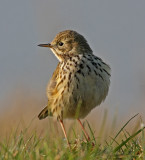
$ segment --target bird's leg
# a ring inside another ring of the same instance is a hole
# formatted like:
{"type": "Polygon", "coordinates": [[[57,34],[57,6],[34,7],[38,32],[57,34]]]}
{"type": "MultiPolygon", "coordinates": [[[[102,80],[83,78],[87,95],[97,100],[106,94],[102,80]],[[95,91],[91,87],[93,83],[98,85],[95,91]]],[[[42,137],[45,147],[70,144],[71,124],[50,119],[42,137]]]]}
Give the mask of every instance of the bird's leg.
{"type": "Polygon", "coordinates": [[[59,120],[61,127],[63,131],[65,137],[67,141],[67,143],[70,149],[71,149],[70,144],[68,140],[65,128],[62,120],[59,120]]]}
{"type": "Polygon", "coordinates": [[[81,126],[84,133],[87,138],[88,141],[90,141],[90,138],[88,134],[83,126],[83,125],[80,120],[81,119],[77,119],[81,126]]]}

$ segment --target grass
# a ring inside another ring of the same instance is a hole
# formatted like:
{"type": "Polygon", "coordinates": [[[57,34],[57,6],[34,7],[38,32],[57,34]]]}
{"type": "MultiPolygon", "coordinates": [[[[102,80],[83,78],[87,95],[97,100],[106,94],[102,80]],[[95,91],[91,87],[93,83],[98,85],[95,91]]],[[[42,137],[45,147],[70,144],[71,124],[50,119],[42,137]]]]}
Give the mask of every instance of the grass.
{"type": "MultiPolygon", "coordinates": [[[[73,127],[71,131],[73,135],[68,139],[71,139],[71,151],[67,146],[67,144],[65,140],[58,136],[56,136],[56,132],[50,139],[50,134],[49,130],[44,136],[37,134],[37,130],[33,131],[33,133],[29,133],[29,127],[26,127],[23,131],[19,132],[18,129],[19,127],[12,132],[9,136],[1,140],[0,145],[0,159],[3,160],[42,160],[83,160],[114,159],[122,159],[126,160],[145,159],[145,137],[144,131],[145,127],[142,125],[141,127],[139,126],[134,129],[133,133],[127,132],[126,128],[133,119],[139,115],[137,114],[129,119],[120,129],[115,136],[108,139],[103,143],[95,137],[95,134],[89,123],[86,120],[86,128],[89,132],[91,139],[89,143],[82,131],[81,137],[77,136],[76,131],[77,128],[73,127]],[[96,145],[92,146],[92,141],[96,145]]],[[[105,117],[101,127],[100,131],[101,135],[103,131],[104,133],[105,117]]],[[[53,128],[50,132],[54,132],[53,128]]]]}

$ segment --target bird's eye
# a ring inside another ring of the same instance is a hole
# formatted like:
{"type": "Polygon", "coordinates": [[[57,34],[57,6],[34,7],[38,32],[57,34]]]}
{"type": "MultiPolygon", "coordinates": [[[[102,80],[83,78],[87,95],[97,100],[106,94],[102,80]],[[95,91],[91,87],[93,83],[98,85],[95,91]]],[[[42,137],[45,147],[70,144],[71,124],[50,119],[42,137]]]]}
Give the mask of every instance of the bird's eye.
{"type": "Polygon", "coordinates": [[[59,46],[63,46],[63,42],[59,42],[59,44],[58,42],[59,46]]]}

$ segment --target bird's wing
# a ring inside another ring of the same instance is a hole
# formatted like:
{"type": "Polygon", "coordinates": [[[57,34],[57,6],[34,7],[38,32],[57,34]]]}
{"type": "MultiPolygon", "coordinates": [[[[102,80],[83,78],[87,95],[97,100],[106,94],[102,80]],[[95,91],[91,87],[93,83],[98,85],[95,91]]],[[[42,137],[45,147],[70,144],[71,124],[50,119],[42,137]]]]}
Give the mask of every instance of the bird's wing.
{"type": "Polygon", "coordinates": [[[43,107],[43,110],[39,113],[38,117],[40,121],[41,120],[47,117],[48,116],[52,116],[52,112],[51,111],[48,107],[47,104],[44,109],[43,107]]]}
{"type": "Polygon", "coordinates": [[[49,82],[47,88],[48,103],[48,106],[47,104],[39,114],[38,117],[40,120],[46,118],[48,116],[52,116],[52,113],[49,107],[49,102],[51,98],[52,95],[54,94],[57,83],[57,79],[58,71],[60,66],[60,62],[57,67],[52,76],[52,77],[49,82]]]}
{"type": "Polygon", "coordinates": [[[48,106],[44,106],[46,107],[40,112],[38,116],[39,120],[46,118],[48,115],[48,106]]]}
{"type": "Polygon", "coordinates": [[[50,97],[52,95],[52,91],[53,93],[55,89],[57,84],[57,78],[60,68],[60,62],[57,66],[57,67],[53,74],[51,79],[50,80],[48,84],[47,89],[48,101],[49,99],[49,95],[50,97]]]}

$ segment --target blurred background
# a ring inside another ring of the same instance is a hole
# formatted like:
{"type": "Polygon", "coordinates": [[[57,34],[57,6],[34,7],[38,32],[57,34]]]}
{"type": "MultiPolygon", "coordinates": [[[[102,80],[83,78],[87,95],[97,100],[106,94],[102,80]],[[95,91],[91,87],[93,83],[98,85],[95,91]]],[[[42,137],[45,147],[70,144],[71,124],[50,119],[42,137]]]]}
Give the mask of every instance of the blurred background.
{"type": "Polygon", "coordinates": [[[144,119],[145,113],[145,27],[145,0],[123,0],[119,1],[113,0],[94,0],[90,1],[80,0],[75,0],[71,1],[65,0],[57,1],[59,0],[24,0],[7,0],[3,1],[0,1],[0,128],[1,134],[8,133],[13,127],[17,127],[19,123],[23,127],[28,125],[33,120],[34,126],[35,128],[39,127],[45,130],[45,126],[48,120],[38,121],[37,115],[47,102],[47,98],[45,92],[48,81],[57,65],[58,61],[49,49],[43,48],[39,48],[37,44],[51,42],[57,33],[63,30],[70,29],[75,30],[85,37],[96,55],[100,57],[111,66],[112,70],[111,84],[109,94],[105,102],[91,112],[87,118],[91,121],[95,128],[98,128],[107,110],[108,120],[111,124],[115,116],[116,122],[116,126],[121,123],[123,123],[137,113],[144,119]]]}

